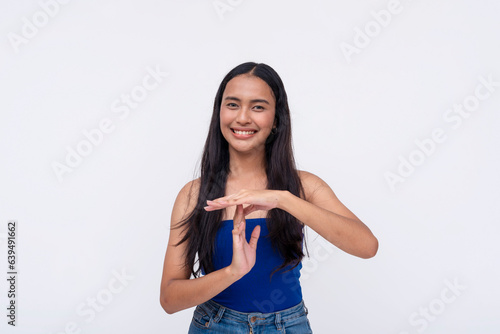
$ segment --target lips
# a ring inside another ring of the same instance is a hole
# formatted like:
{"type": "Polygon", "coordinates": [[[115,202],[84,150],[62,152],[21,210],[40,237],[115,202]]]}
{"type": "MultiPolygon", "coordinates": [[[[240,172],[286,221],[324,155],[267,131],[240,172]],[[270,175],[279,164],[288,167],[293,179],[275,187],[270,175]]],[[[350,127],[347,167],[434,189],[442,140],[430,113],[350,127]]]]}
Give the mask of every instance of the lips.
{"type": "Polygon", "coordinates": [[[251,129],[235,128],[231,128],[233,134],[236,138],[243,139],[249,138],[253,136],[257,131],[258,130],[251,129]]]}
{"type": "Polygon", "coordinates": [[[231,128],[232,132],[236,134],[245,135],[251,135],[257,132],[258,131],[253,129],[237,128],[231,128]]]}

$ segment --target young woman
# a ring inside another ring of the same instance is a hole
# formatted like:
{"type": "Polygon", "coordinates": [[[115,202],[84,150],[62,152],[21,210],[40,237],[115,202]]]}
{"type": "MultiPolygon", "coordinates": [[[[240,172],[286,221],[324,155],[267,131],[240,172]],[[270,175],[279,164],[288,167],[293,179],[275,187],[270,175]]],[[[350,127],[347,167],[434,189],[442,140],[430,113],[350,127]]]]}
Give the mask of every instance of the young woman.
{"type": "Polygon", "coordinates": [[[304,226],[308,226],[334,245],[348,253],[363,258],[374,257],[378,248],[378,241],[367,226],[342,204],[328,185],[316,175],[296,169],[292,148],[291,120],[285,88],[278,74],[268,65],[249,62],[237,66],[224,77],[216,96],[208,136],[204,147],[200,177],[188,183],[180,190],[173,207],[169,240],[166,252],[161,283],[160,304],[168,314],[196,306],[188,333],[312,333],[301,291],[299,279],[303,249],[304,226]]]}

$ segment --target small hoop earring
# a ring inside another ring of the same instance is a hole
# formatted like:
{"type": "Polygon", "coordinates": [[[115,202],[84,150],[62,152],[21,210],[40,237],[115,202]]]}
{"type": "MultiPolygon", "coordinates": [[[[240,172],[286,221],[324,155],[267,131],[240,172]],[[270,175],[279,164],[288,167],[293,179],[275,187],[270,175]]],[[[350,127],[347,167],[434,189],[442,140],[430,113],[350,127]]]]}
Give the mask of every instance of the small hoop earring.
{"type": "Polygon", "coordinates": [[[277,133],[277,129],[275,126],[273,129],[272,127],[271,134],[273,134],[273,135],[277,133]]]}

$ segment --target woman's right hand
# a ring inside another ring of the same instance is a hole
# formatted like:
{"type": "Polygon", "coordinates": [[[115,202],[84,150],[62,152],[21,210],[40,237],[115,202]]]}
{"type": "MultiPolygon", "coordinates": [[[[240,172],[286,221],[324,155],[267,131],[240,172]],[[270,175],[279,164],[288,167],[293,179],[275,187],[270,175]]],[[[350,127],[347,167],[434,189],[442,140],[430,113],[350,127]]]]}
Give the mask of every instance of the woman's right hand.
{"type": "Polygon", "coordinates": [[[232,262],[229,268],[231,272],[238,277],[238,279],[242,277],[250,271],[254,265],[256,260],[256,252],[257,244],[260,233],[260,225],[257,225],[252,232],[251,237],[249,242],[246,241],[245,231],[246,227],[246,221],[243,212],[243,205],[239,204],[236,208],[233,220],[233,228],[232,232],[233,242],[233,251],[232,262]]]}

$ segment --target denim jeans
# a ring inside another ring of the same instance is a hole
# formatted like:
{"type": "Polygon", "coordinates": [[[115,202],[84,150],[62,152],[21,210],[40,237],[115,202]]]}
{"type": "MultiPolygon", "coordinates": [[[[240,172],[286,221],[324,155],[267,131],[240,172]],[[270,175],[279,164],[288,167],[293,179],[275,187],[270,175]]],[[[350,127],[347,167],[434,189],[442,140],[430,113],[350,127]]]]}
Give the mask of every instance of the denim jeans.
{"type": "Polygon", "coordinates": [[[270,333],[305,334],[313,333],[307,316],[308,312],[303,300],[297,305],[287,309],[271,313],[261,313],[257,312],[247,313],[239,312],[225,307],[211,300],[209,300],[195,308],[188,334],[209,333],[225,333],[232,334],[249,333],[253,334],[270,333]]]}

